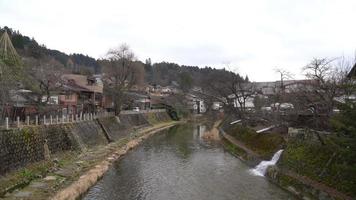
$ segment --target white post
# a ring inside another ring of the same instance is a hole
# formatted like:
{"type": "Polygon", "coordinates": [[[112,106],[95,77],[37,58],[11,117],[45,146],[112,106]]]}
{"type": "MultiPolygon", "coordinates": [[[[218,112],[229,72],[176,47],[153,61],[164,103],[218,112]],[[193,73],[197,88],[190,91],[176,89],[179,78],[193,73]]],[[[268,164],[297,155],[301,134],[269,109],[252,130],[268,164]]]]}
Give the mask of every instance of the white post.
{"type": "Polygon", "coordinates": [[[93,120],[93,113],[90,113],[90,120],[93,120]]]}
{"type": "Polygon", "coordinates": [[[59,118],[57,114],[56,116],[56,124],[60,123],[59,122],[59,118]]]}
{"type": "Polygon", "coordinates": [[[62,116],[62,123],[65,123],[65,117],[63,113],[62,116]]]}
{"type": "Polygon", "coordinates": [[[74,122],[74,114],[71,114],[71,121],[74,122]]]}
{"type": "Polygon", "coordinates": [[[17,117],[17,126],[19,129],[20,125],[20,119],[18,115],[17,117]]]}
{"type": "Polygon", "coordinates": [[[44,114],[43,119],[43,124],[46,125],[46,116],[44,114]]]}
{"type": "Polygon", "coordinates": [[[80,112],[80,121],[82,121],[83,114],[84,113],[80,112]]]}
{"type": "Polygon", "coordinates": [[[35,124],[37,127],[38,123],[38,115],[36,115],[35,118],[35,124]]]}
{"type": "Polygon", "coordinates": [[[30,117],[28,116],[26,116],[26,123],[28,127],[30,124],[30,117]]]}
{"type": "Polygon", "coordinates": [[[9,120],[7,116],[5,119],[5,127],[7,131],[9,128],[9,120]]]}
{"type": "Polygon", "coordinates": [[[53,124],[53,118],[51,114],[50,117],[50,124],[53,124]]]}

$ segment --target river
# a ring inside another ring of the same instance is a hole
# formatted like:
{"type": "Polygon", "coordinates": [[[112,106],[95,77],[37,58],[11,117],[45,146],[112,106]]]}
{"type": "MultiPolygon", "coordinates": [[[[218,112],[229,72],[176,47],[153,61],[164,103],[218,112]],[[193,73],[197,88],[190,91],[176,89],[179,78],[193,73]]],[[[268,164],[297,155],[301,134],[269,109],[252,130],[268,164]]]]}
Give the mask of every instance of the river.
{"type": "Polygon", "coordinates": [[[230,200],[235,199],[240,200],[265,200],[294,199],[291,195],[277,186],[267,181],[264,177],[254,176],[249,173],[249,167],[232,155],[224,150],[222,146],[216,141],[208,141],[203,137],[206,127],[202,126],[187,124],[189,125],[179,125],[159,133],[146,140],[141,146],[130,152],[122,159],[116,162],[98,183],[90,189],[83,199],[86,200],[101,199],[106,200],[155,200],[230,200]]]}

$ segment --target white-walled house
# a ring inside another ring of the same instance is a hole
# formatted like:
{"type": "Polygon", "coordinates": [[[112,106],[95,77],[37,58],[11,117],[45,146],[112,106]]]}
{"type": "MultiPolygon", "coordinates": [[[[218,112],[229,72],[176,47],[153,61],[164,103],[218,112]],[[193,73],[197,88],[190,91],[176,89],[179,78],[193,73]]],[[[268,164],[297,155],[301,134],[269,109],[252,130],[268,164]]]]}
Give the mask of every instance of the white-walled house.
{"type": "MultiPolygon", "coordinates": [[[[236,95],[234,94],[232,94],[228,96],[229,100],[229,103],[233,105],[235,107],[241,107],[241,104],[239,102],[243,102],[243,98],[241,97],[236,97],[236,95]],[[240,101],[239,100],[238,98],[240,98],[240,101]]],[[[254,100],[254,96],[250,96],[252,97],[247,97],[245,101],[245,108],[248,109],[254,109],[254,107],[255,107],[253,102],[254,100]]]]}
{"type": "Polygon", "coordinates": [[[188,106],[189,106],[193,113],[202,114],[200,113],[205,113],[207,109],[206,106],[205,102],[200,98],[192,94],[187,94],[186,97],[188,106]]]}

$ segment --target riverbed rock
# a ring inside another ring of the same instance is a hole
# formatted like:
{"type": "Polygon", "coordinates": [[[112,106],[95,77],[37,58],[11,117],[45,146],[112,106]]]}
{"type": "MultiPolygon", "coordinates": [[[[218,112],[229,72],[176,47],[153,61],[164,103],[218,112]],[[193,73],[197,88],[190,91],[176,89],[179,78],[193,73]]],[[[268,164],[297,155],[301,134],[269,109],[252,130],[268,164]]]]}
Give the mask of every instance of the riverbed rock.
{"type": "Polygon", "coordinates": [[[47,176],[43,179],[46,181],[52,181],[56,180],[56,177],[54,176],[47,176]]]}

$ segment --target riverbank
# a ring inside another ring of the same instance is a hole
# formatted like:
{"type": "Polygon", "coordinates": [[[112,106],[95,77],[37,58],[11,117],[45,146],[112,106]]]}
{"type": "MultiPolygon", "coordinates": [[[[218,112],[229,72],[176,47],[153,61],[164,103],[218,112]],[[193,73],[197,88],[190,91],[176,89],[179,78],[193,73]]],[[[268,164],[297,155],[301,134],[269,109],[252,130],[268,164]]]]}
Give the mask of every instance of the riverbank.
{"type": "Polygon", "coordinates": [[[117,146],[124,145],[135,136],[140,133],[149,131],[153,128],[158,128],[162,125],[178,122],[173,122],[167,113],[161,110],[153,110],[145,113],[138,112],[125,114],[121,114],[117,117],[114,116],[73,122],[36,126],[29,126],[18,129],[2,130],[0,133],[0,198],[15,199],[43,199],[40,197],[55,193],[62,186],[76,180],[82,172],[88,170],[93,164],[98,162],[110,153],[117,146]],[[23,190],[30,187],[30,191],[23,190]],[[40,192],[31,192],[37,190],[40,192]]]}
{"type": "Polygon", "coordinates": [[[76,199],[94,184],[106,171],[113,161],[121,157],[144,140],[153,134],[182,122],[169,121],[169,122],[158,123],[150,127],[141,128],[130,134],[128,136],[104,146],[99,146],[88,150],[79,154],[73,154],[62,157],[58,161],[60,166],[54,167],[51,172],[44,177],[35,179],[25,187],[12,193],[5,195],[4,199],[76,199]]]}
{"type": "Polygon", "coordinates": [[[333,148],[332,140],[333,134],[324,138],[325,144],[320,144],[317,139],[313,138],[314,136],[307,133],[299,134],[286,134],[270,133],[256,134],[252,129],[246,130],[248,128],[242,128],[237,125],[225,124],[224,128],[220,127],[221,134],[224,139],[224,147],[252,167],[256,166],[261,160],[269,160],[266,156],[272,149],[276,151],[281,148],[285,149],[276,165],[269,167],[265,176],[271,181],[302,199],[321,199],[325,200],[344,199],[352,199],[355,185],[355,176],[345,176],[345,175],[354,173],[349,165],[336,161],[342,159],[340,150],[333,148]],[[280,143],[278,137],[286,139],[280,143]]]}

